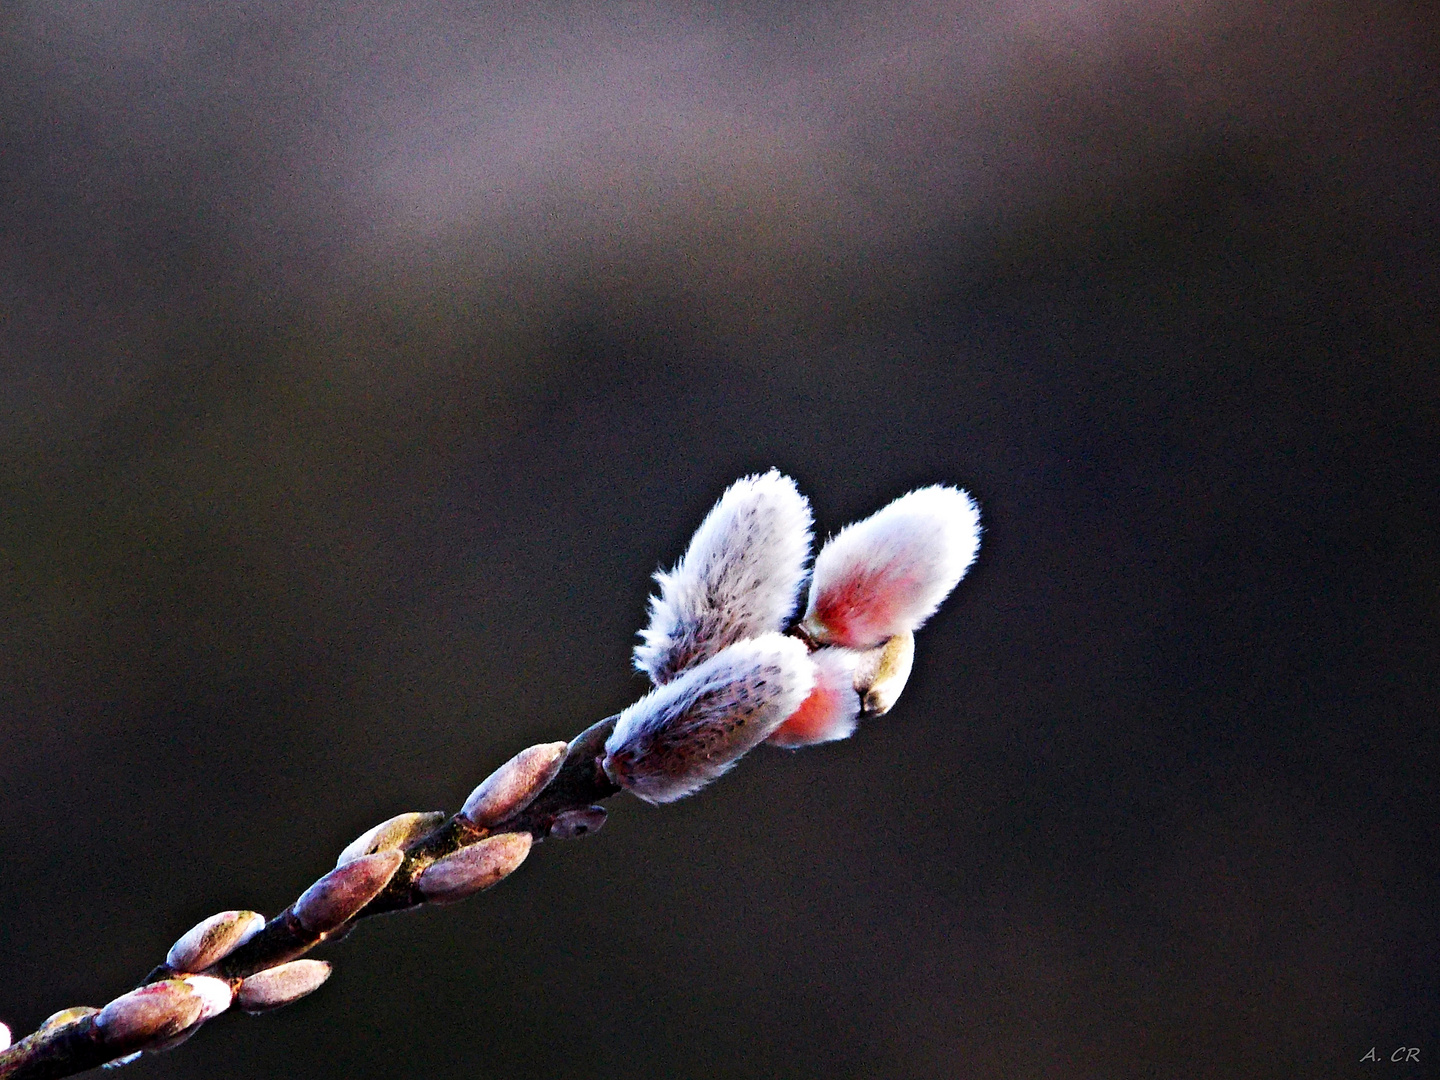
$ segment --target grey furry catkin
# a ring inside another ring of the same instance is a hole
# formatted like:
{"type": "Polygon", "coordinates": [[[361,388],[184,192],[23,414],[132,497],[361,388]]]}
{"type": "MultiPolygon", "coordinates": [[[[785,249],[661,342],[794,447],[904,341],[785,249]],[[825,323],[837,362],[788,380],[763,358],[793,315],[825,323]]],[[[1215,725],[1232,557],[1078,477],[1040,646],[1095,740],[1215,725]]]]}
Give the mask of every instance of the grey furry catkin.
{"type": "Polygon", "coordinates": [[[743,478],[729,487],[696,532],[684,556],[671,571],[655,573],[660,592],[650,600],[650,623],[640,634],[644,641],[634,649],[635,665],[659,687],[739,641],[783,630],[795,607],[804,578],[811,539],[810,505],[791,479],[772,469],[765,474],[743,478]]]}

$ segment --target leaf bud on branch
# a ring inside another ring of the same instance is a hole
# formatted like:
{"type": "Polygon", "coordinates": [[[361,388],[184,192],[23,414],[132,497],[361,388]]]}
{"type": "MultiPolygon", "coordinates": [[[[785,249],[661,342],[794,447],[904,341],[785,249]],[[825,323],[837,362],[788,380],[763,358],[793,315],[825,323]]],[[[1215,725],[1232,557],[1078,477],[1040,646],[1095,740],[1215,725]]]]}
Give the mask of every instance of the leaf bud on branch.
{"type": "Polygon", "coordinates": [[[529,854],[533,841],[529,832],[521,833],[507,833],[489,837],[459,850],[431,864],[417,877],[416,886],[427,902],[442,904],[454,903],[496,884],[520,865],[529,854]]]}
{"type": "Polygon", "coordinates": [[[178,973],[200,972],[224,958],[264,927],[266,921],[262,915],[249,911],[227,911],[216,914],[198,924],[176,941],[167,954],[166,965],[171,971],[178,973]]]}
{"type": "Polygon", "coordinates": [[[484,827],[497,823],[520,812],[546,787],[559,771],[568,750],[568,744],[563,741],[533,746],[517,754],[483,781],[472,793],[462,807],[461,815],[474,825],[484,827]]]}
{"type": "Polygon", "coordinates": [[[305,891],[293,906],[293,914],[303,928],[313,934],[322,935],[339,928],[358,912],[386,886],[404,860],[403,852],[388,850],[356,858],[339,866],[317,881],[305,891]]]}
{"type": "Polygon", "coordinates": [[[310,959],[302,959],[281,964],[257,973],[241,981],[236,996],[236,1004],[246,1013],[259,1014],[292,1003],[319,988],[330,976],[332,967],[329,963],[310,959]]]}
{"type": "Polygon", "coordinates": [[[397,815],[365,832],[343,850],[337,860],[337,868],[361,857],[385,851],[402,850],[415,841],[431,833],[446,820],[446,814],[442,812],[414,812],[397,815]]]}

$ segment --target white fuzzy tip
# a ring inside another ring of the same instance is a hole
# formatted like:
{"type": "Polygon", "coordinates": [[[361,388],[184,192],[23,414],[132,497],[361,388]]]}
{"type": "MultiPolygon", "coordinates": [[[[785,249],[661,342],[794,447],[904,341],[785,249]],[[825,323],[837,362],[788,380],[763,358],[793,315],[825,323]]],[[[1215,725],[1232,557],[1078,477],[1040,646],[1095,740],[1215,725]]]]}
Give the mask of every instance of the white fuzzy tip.
{"type": "Polygon", "coordinates": [[[639,633],[644,641],[633,650],[636,669],[646,672],[657,686],[670,682],[682,672],[714,656],[735,642],[783,629],[795,608],[812,542],[810,505],[791,479],[773,469],[765,474],[743,478],[728,488],[695,533],[684,556],[672,570],[655,574],[660,594],[651,598],[649,627],[639,633]]]}
{"type": "Polygon", "coordinates": [[[200,998],[202,1003],[201,1011],[197,1022],[204,1022],[224,1012],[229,1008],[234,996],[230,984],[225,980],[209,976],[193,975],[184,980],[200,998]]]}
{"type": "Polygon", "coordinates": [[[621,713],[605,746],[604,769],[612,780],[650,803],[663,803],[682,798],[723,774],[734,762],[778,728],[805,700],[815,683],[815,668],[802,641],[776,633],[736,643],[659,688],[621,713]]]}
{"type": "Polygon", "coordinates": [[[866,519],[848,526],[824,545],[816,559],[803,628],[815,642],[866,650],[888,638],[918,629],[958,583],[975,559],[980,537],[979,508],[965,491],[938,485],[908,493],[866,519]]]}
{"type": "Polygon", "coordinates": [[[7,1025],[0,1023],[0,1053],[9,1048],[12,1039],[11,1032],[7,1025]]]}
{"type": "Polygon", "coordinates": [[[846,648],[826,647],[818,650],[811,656],[817,672],[814,687],[801,705],[768,739],[771,744],[789,748],[794,748],[845,739],[855,731],[861,708],[861,698],[855,687],[856,670],[864,654],[846,648]]]}

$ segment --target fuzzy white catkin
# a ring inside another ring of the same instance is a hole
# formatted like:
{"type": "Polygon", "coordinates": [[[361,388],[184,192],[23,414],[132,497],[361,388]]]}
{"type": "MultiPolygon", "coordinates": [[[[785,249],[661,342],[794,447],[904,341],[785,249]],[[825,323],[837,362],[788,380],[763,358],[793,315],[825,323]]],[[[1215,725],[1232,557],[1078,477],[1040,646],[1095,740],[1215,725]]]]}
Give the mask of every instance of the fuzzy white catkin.
{"type": "Polygon", "coordinates": [[[979,509],[965,490],[938,485],[910,492],[864,520],[848,526],[824,545],[816,559],[803,628],[816,642],[865,649],[890,637],[918,629],[958,583],[975,559],[980,537],[979,509]]]}
{"type": "Polygon", "coordinates": [[[648,695],[621,713],[605,746],[604,768],[613,780],[648,802],[663,803],[682,798],[723,774],[737,759],[771,734],[801,704],[814,686],[815,670],[804,644],[795,638],[773,633],[736,643],[648,695]]]}
{"type": "Polygon", "coordinates": [[[764,474],[743,478],[728,488],[695,533],[685,554],[672,570],[655,574],[660,594],[651,598],[649,626],[640,632],[643,642],[634,649],[634,664],[658,686],[669,682],[683,671],[714,656],[732,643],[783,629],[795,609],[811,546],[811,514],[809,505],[792,480],[773,469],[764,474]]]}
{"type": "Polygon", "coordinates": [[[11,1044],[11,1030],[4,1024],[0,1022],[0,1052],[8,1049],[11,1044]]]}

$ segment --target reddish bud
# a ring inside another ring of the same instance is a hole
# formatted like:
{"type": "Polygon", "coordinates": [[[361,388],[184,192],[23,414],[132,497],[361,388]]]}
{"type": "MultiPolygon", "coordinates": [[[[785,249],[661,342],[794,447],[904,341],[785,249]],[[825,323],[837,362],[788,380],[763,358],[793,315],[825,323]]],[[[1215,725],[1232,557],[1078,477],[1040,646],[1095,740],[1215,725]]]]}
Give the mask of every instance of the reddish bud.
{"type": "Polygon", "coordinates": [[[340,927],[383,890],[404,860],[401,851],[391,850],[360,857],[337,868],[320,879],[304,892],[294,905],[293,913],[303,927],[312,934],[323,934],[340,927]]]}
{"type": "Polygon", "coordinates": [[[439,904],[456,902],[494,885],[507,876],[524,861],[532,845],[530,833],[507,833],[490,837],[463,848],[431,864],[416,880],[416,886],[427,901],[439,904]]]}
{"type": "Polygon", "coordinates": [[[242,982],[236,996],[236,1002],[241,1009],[252,1014],[264,1012],[287,1005],[309,994],[320,987],[330,976],[332,969],[330,963],[308,959],[302,959],[279,965],[250,976],[242,982]]]}
{"type": "Polygon", "coordinates": [[[252,911],[225,911],[210,917],[186,932],[171,948],[166,958],[166,965],[174,972],[199,972],[209,967],[232,952],[266,925],[264,917],[252,911]]]}
{"type": "Polygon", "coordinates": [[[462,808],[461,814],[477,826],[490,826],[513,816],[525,808],[553,779],[563,763],[568,747],[564,741],[533,746],[517,754],[489,776],[472,792],[462,808]]]}
{"type": "Polygon", "coordinates": [[[121,996],[104,1007],[95,1018],[95,1029],[106,1047],[121,1053],[154,1047],[188,1029],[198,1021],[205,1006],[204,1000],[183,980],[167,980],[150,984],[121,996]]]}

